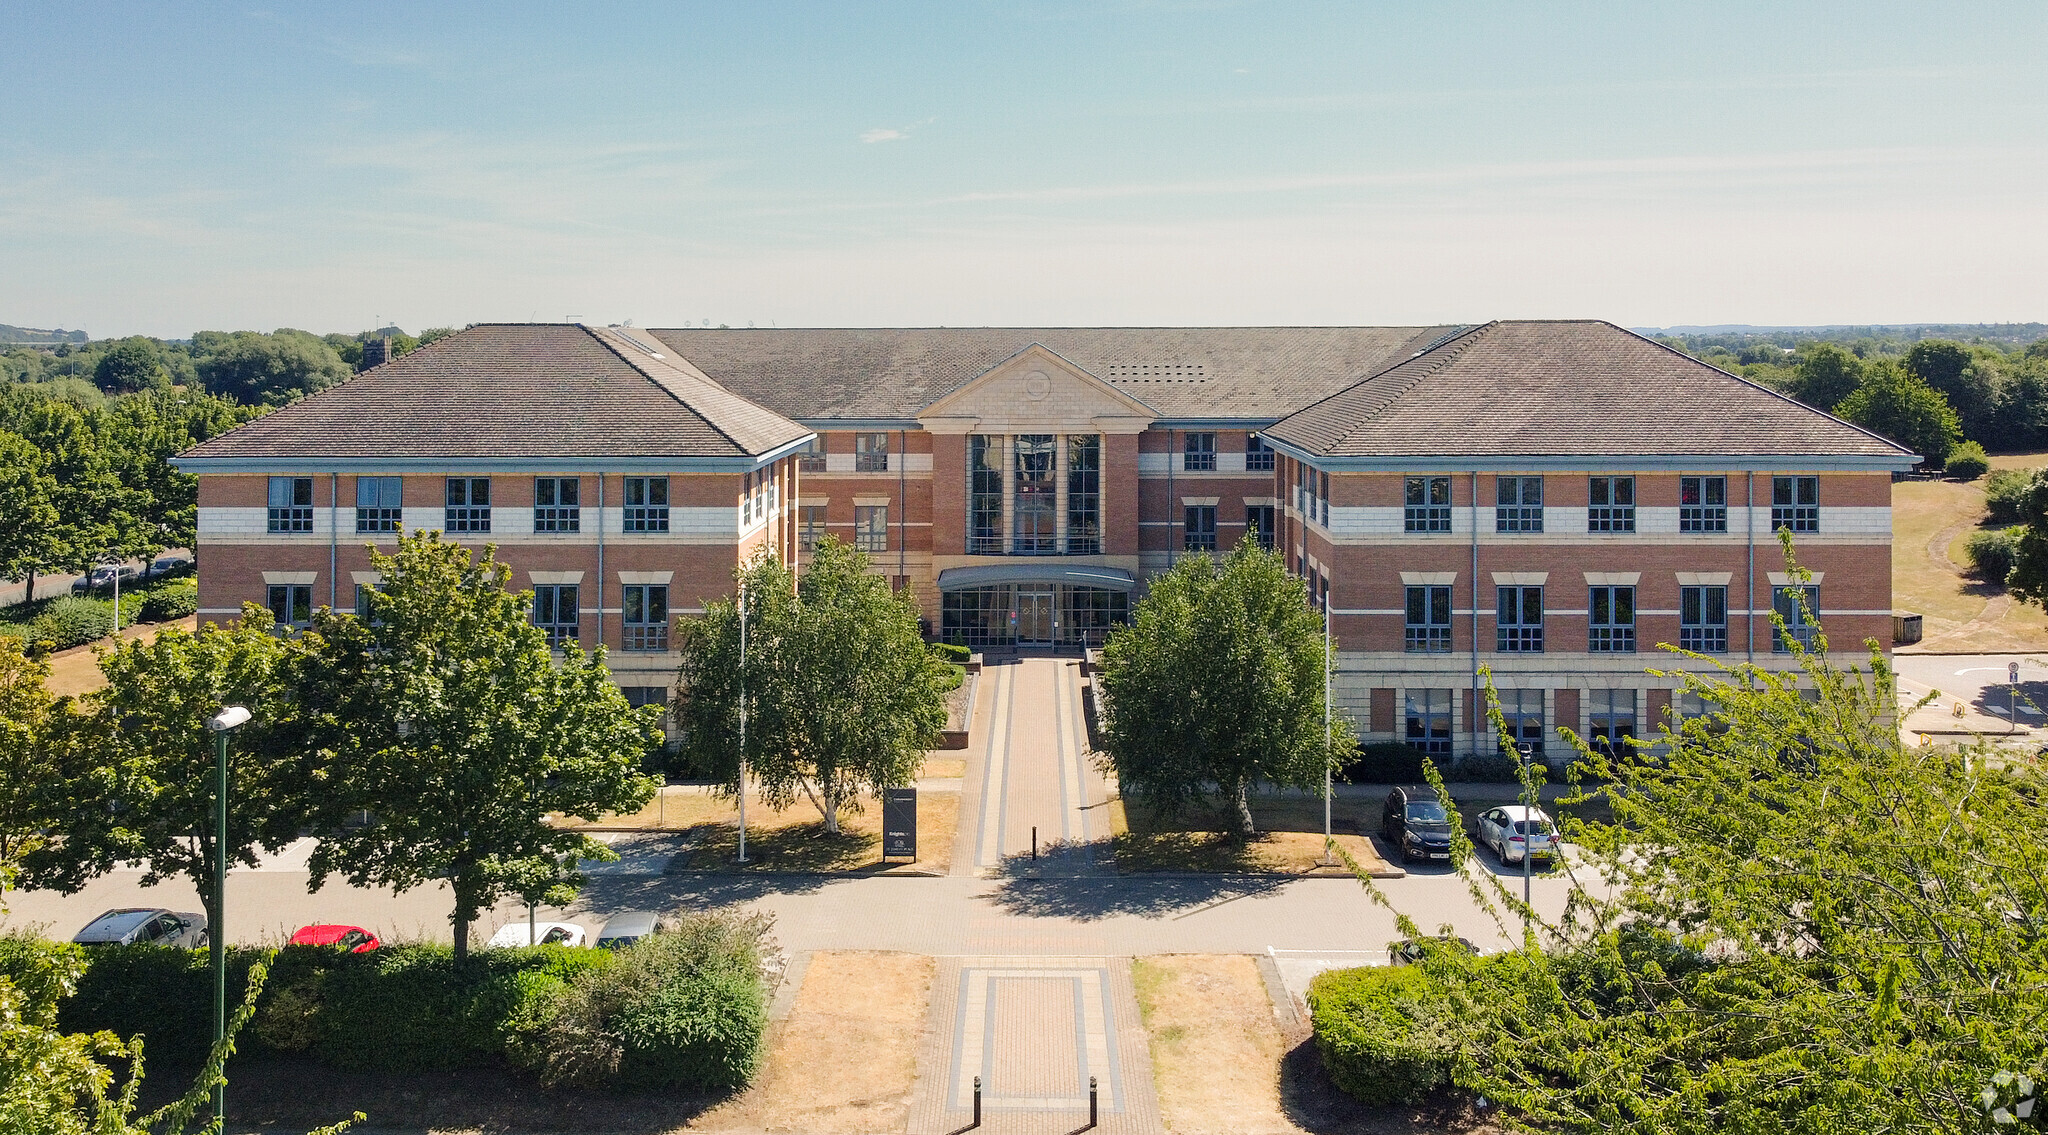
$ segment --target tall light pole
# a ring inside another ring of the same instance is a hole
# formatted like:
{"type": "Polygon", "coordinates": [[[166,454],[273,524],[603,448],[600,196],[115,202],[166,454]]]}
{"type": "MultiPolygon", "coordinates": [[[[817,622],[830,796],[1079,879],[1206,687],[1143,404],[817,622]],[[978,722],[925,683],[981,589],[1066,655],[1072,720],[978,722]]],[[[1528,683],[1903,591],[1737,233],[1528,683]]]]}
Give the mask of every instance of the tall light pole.
{"type": "MultiPolygon", "coordinates": [[[[225,897],[228,862],[227,800],[228,786],[228,743],[230,734],[251,720],[251,711],[241,706],[227,706],[205,723],[216,739],[215,800],[215,889],[214,920],[209,929],[214,986],[214,1045],[217,1050],[225,1037],[226,1015],[226,968],[225,897]]],[[[216,1085],[214,1107],[216,1119],[225,1125],[225,1082],[216,1085]]]]}
{"type": "Polygon", "coordinates": [[[747,609],[745,584],[743,579],[738,589],[739,636],[739,756],[739,820],[737,862],[743,864],[748,862],[746,851],[746,803],[747,785],[746,762],[746,740],[748,713],[745,687],[747,634],[747,609]]]}
{"type": "Polygon", "coordinates": [[[1332,825],[1332,771],[1330,764],[1332,674],[1334,663],[1331,653],[1332,643],[1330,602],[1326,585],[1322,597],[1324,640],[1324,713],[1325,781],[1323,790],[1325,847],[1322,861],[1327,865],[1334,865],[1332,825]]]}

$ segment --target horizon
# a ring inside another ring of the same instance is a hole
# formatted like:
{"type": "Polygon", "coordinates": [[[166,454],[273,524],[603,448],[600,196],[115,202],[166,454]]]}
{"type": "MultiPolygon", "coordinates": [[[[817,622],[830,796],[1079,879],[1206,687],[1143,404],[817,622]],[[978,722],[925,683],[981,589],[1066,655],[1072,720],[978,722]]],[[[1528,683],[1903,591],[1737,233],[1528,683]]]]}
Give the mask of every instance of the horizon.
{"type": "Polygon", "coordinates": [[[1602,318],[1626,327],[1836,328],[2048,320],[2048,226],[2035,189],[2048,178],[2048,108],[2035,63],[2048,47],[2048,8],[2012,1],[1968,13],[1844,4],[1790,13],[1758,3],[1690,13],[1610,5],[1554,14],[1494,3],[1436,10],[1195,0],[1116,4],[643,6],[590,22],[539,5],[420,11],[389,4],[337,12],[294,6],[193,16],[138,4],[15,12],[7,167],[0,171],[0,317],[23,326],[182,338],[201,328],[441,326],[539,320],[666,326],[1215,326],[1452,324],[1499,318],[1602,318]]]}

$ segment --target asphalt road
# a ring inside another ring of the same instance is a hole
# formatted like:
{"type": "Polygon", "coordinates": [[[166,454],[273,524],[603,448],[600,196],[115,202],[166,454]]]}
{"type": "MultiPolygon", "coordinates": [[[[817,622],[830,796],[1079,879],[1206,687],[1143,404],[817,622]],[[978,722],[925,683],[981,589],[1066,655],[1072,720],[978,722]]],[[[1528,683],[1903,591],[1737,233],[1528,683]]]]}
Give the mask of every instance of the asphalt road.
{"type": "MultiPolygon", "coordinates": [[[[36,597],[47,598],[69,594],[72,583],[80,577],[74,574],[59,574],[55,575],[38,575],[35,582],[36,597]]],[[[25,602],[27,598],[27,582],[23,581],[0,581],[0,608],[25,602]]],[[[181,555],[190,558],[191,552],[185,549],[167,549],[158,556],[181,555]]],[[[139,569],[145,569],[150,561],[136,560],[129,563],[139,569]]]]}
{"type": "Polygon", "coordinates": [[[2015,707],[2020,730],[2048,728],[2048,655],[2010,654],[1952,655],[1923,655],[1899,653],[1893,656],[1903,698],[1909,705],[1931,691],[1940,691],[1940,704],[1915,716],[1907,727],[1969,729],[1994,736],[2010,724],[2015,707]],[[2018,663],[2020,680],[2016,692],[2007,683],[2010,664],[2018,663]],[[1951,710],[1958,701],[1964,706],[1964,718],[1955,718],[1951,710]]]}

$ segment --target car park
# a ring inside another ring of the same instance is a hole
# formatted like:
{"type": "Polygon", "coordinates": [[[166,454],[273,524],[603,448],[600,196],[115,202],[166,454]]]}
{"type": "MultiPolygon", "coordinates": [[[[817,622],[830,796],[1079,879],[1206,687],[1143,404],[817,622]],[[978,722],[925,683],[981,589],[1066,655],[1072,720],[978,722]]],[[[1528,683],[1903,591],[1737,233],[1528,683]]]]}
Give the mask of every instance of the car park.
{"type": "Polygon", "coordinates": [[[381,942],[373,933],[361,927],[335,924],[313,924],[301,928],[293,934],[288,945],[331,946],[353,953],[364,953],[380,948],[381,942]]]}
{"type": "Polygon", "coordinates": [[[157,945],[194,950],[208,944],[206,915],[200,913],[176,912],[159,908],[119,908],[105,912],[86,925],[71,941],[81,944],[157,945]]]}
{"type": "Polygon", "coordinates": [[[659,918],[654,912],[641,910],[619,912],[607,920],[595,943],[597,949],[623,949],[639,939],[655,933],[659,927],[659,918]]]}
{"type": "Polygon", "coordinates": [[[1505,805],[1490,809],[1480,815],[1476,823],[1477,842],[1492,848],[1502,864],[1521,864],[1526,860],[1547,861],[1555,857],[1556,829],[1549,816],[1540,809],[1523,805],[1505,805]]]}
{"type": "Polygon", "coordinates": [[[1387,796],[1382,809],[1381,835],[1390,848],[1398,853],[1404,862],[1418,860],[1448,862],[1451,857],[1453,814],[1445,810],[1434,789],[1422,785],[1395,787],[1387,796]]]}
{"type": "Polygon", "coordinates": [[[163,577],[191,567],[194,562],[189,556],[171,555],[158,558],[150,564],[145,573],[145,577],[152,579],[163,577]]]}
{"type": "Polygon", "coordinates": [[[521,920],[506,924],[498,929],[486,943],[486,949],[513,948],[534,945],[560,945],[579,948],[585,944],[587,935],[584,927],[573,923],[545,921],[531,923],[521,920]]]}
{"type": "Polygon", "coordinates": [[[117,567],[103,566],[95,569],[88,575],[74,581],[70,589],[75,593],[82,593],[113,588],[117,578],[121,584],[128,585],[140,581],[143,577],[141,572],[130,564],[117,567]]]}

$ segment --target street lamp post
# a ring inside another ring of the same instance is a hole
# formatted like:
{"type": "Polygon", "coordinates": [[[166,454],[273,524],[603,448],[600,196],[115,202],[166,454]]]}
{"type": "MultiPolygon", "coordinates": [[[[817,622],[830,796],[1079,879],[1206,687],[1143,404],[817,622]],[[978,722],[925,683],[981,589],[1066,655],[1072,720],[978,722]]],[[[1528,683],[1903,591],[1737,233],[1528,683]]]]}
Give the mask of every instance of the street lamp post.
{"type": "Polygon", "coordinates": [[[739,639],[739,781],[739,817],[737,863],[748,863],[746,852],[746,804],[747,786],[746,763],[746,742],[748,711],[745,688],[747,633],[746,587],[743,580],[738,589],[739,639]]]}
{"type": "MultiPolygon", "coordinates": [[[[1531,754],[1531,746],[1526,742],[1520,742],[1516,747],[1521,766],[1521,795],[1524,808],[1522,823],[1525,827],[1523,834],[1524,853],[1522,859],[1525,909],[1531,904],[1532,884],[1531,850],[1536,826],[1532,818],[1532,802],[1528,784],[1529,774],[1527,768],[1531,754]]],[[[1528,916],[1525,911],[1525,923],[1528,916]]]]}
{"type": "Polygon", "coordinates": [[[1324,656],[1323,661],[1324,679],[1324,727],[1325,773],[1323,790],[1325,846],[1319,864],[1333,867],[1336,863],[1332,831],[1332,772],[1330,765],[1332,670],[1334,661],[1331,655],[1332,635],[1329,597],[1326,591],[1322,599],[1324,631],[1324,656]]]}
{"type": "MultiPolygon", "coordinates": [[[[251,719],[251,712],[243,706],[227,706],[205,723],[216,739],[215,799],[215,888],[214,921],[209,928],[214,986],[214,1045],[217,1050],[225,1037],[226,1015],[226,969],[225,896],[228,865],[227,798],[228,786],[228,736],[251,719]]],[[[225,1082],[215,1086],[214,1116],[225,1125],[225,1082]]]]}

